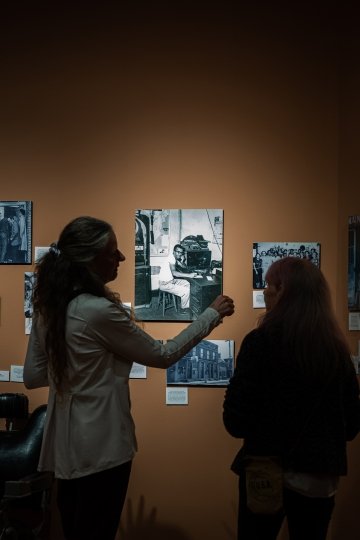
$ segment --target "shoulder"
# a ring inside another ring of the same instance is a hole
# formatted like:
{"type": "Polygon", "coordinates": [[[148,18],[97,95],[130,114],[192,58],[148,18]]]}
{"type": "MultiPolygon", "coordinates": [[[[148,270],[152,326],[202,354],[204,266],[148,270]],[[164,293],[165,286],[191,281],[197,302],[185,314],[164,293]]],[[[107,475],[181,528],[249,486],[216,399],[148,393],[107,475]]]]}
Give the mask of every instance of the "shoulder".
{"type": "Polygon", "coordinates": [[[256,328],[249,332],[244,338],[242,342],[242,346],[246,347],[257,346],[257,345],[265,343],[266,339],[266,337],[264,331],[260,328],[256,328]]]}
{"type": "Polygon", "coordinates": [[[105,319],[117,318],[115,319],[127,318],[126,312],[119,305],[115,304],[106,298],[92,295],[87,293],[82,293],[71,301],[68,308],[68,316],[74,316],[78,315],[87,320],[88,323],[95,322],[105,319]]]}
{"type": "Polygon", "coordinates": [[[100,297],[87,293],[80,294],[70,301],[69,305],[69,309],[73,309],[86,308],[90,310],[93,309],[98,309],[106,306],[111,303],[106,297],[100,297]]]}
{"type": "Polygon", "coordinates": [[[238,359],[242,359],[243,362],[247,360],[251,363],[260,359],[267,358],[273,354],[274,349],[273,345],[266,334],[262,328],[256,328],[247,334],[242,341],[238,356],[238,359]]]}

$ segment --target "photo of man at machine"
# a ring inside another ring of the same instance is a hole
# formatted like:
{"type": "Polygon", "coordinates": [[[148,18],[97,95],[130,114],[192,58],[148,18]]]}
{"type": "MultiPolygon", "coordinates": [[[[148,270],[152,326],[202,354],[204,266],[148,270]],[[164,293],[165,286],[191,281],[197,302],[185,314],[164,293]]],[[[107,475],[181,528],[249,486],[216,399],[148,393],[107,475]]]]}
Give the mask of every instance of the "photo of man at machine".
{"type": "Polygon", "coordinates": [[[135,217],[135,303],[134,308],[136,317],[141,320],[191,321],[197,318],[222,291],[222,254],[223,232],[223,210],[215,209],[159,209],[155,210],[137,210],[135,217]]]}

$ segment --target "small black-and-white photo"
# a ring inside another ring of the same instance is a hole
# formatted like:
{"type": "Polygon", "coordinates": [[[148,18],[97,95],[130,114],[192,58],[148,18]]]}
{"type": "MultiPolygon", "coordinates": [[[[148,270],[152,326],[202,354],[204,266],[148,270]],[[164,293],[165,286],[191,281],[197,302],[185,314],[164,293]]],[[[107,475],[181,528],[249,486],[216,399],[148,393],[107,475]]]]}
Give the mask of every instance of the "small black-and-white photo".
{"type": "Polygon", "coordinates": [[[134,309],[136,317],[140,320],[163,321],[194,321],[213,301],[222,291],[222,281],[223,209],[146,209],[136,211],[135,218],[135,298],[134,309]]]}
{"type": "Polygon", "coordinates": [[[349,216],[348,225],[348,236],[349,240],[348,251],[348,307],[349,311],[356,312],[360,311],[360,215],[349,216]]]}
{"type": "Polygon", "coordinates": [[[32,238],[32,201],[0,201],[0,264],[31,264],[32,260],[31,254],[32,238]]]}
{"type": "Polygon", "coordinates": [[[231,377],[234,372],[234,340],[203,340],[192,349],[174,365],[167,369],[167,385],[196,386],[227,386],[231,377]]]}
{"type": "Polygon", "coordinates": [[[252,257],[253,263],[253,269],[252,273],[253,277],[253,289],[264,289],[266,285],[265,277],[268,269],[272,263],[279,259],[287,257],[294,257],[307,259],[320,268],[320,243],[316,242],[257,242],[253,244],[253,253],[252,257]]]}
{"type": "Polygon", "coordinates": [[[24,304],[25,326],[25,334],[30,334],[32,324],[33,310],[33,295],[35,284],[36,276],[35,272],[25,272],[24,283],[24,304]]]}

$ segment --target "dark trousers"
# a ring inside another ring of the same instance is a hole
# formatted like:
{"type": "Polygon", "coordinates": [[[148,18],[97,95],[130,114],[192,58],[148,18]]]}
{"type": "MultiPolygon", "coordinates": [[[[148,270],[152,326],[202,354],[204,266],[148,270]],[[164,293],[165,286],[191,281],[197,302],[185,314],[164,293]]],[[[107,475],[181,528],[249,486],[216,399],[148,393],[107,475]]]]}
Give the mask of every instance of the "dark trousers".
{"type": "Polygon", "coordinates": [[[57,496],[57,501],[62,523],[65,540],[114,540],[118,527],[122,510],[125,501],[132,463],[131,461],[117,467],[79,478],[68,480],[58,479],[57,496]]]}
{"type": "Polygon", "coordinates": [[[241,475],[239,481],[239,501],[238,524],[238,540],[276,540],[286,515],[289,532],[289,540],[326,540],[327,531],[333,510],[335,501],[335,497],[317,498],[307,497],[288,489],[284,489],[284,510],[274,515],[255,514],[247,509],[246,500],[246,488],[244,475],[241,475]]]}

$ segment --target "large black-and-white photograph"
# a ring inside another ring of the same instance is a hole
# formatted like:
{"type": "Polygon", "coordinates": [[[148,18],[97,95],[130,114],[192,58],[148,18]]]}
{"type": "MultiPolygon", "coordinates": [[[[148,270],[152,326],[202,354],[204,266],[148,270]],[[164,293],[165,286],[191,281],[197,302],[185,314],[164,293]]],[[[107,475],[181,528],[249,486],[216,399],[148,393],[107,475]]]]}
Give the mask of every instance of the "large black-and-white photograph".
{"type": "Polygon", "coordinates": [[[253,244],[253,289],[264,289],[266,285],[265,278],[267,271],[271,264],[277,260],[286,257],[295,257],[307,259],[320,268],[320,243],[314,242],[257,242],[253,244]]]}
{"type": "Polygon", "coordinates": [[[227,386],[234,371],[234,340],[203,340],[192,349],[174,365],[167,369],[167,385],[206,386],[227,386]]]}
{"type": "Polygon", "coordinates": [[[32,228],[32,201],[0,201],[0,264],[31,264],[32,228]]]}
{"type": "Polygon", "coordinates": [[[155,321],[194,321],[213,301],[222,292],[223,232],[223,209],[145,209],[136,211],[135,218],[135,298],[134,309],[137,319],[155,321]]]}
{"type": "Polygon", "coordinates": [[[348,223],[348,307],[349,311],[360,311],[360,215],[349,216],[348,223]]]}

